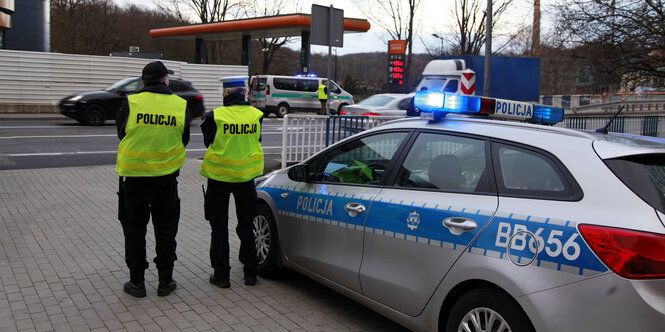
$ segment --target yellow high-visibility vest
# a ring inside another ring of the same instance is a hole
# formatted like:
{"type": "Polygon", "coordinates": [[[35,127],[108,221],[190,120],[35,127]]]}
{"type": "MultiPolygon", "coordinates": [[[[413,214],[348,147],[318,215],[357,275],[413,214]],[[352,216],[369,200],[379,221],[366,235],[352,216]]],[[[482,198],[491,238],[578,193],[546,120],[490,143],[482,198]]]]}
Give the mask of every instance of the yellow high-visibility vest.
{"type": "Polygon", "coordinates": [[[126,135],[122,140],[118,148],[116,171],[120,176],[135,177],[149,177],[167,175],[179,170],[185,162],[186,151],[182,140],[185,124],[186,101],[177,95],[170,95],[147,92],[136,94],[128,96],[129,106],[129,114],[125,131],[126,135]]]}
{"type": "Polygon", "coordinates": [[[209,145],[200,170],[200,174],[210,179],[226,182],[245,182],[253,179],[263,173],[264,163],[264,155],[259,141],[261,128],[259,121],[263,115],[261,111],[251,106],[241,105],[219,107],[212,112],[217,129],[214,141],[209,145]]]}
{"type": "Polygon", "coordinates": [[[326,85],[322,84],[318,86],[318,95],[319,99],[327,99],[327,94],[325,92],[326,85]]]}

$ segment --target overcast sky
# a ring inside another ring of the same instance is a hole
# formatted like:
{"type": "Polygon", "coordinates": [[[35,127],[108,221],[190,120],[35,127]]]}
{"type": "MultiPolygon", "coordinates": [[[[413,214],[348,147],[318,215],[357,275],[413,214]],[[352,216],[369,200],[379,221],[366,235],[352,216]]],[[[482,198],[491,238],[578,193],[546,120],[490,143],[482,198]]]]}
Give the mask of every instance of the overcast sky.
{"type": "MultiPolygon", "coordinates": [[[[419,28],[415,29],[421,36],[414,38],[414,53],[427,53],[420,39],[429,45],[440,45],[441,41],[432,36],[432,32],[440,34],[448,29],[451,16],[451,7],[455,1],[452,0],[421,0],[417,15],[419,28]]],[[[344,35],[344,47],[337,50],[340,55],[349,53],[368,52],[382,52],[387,51],[387,45],[385,41],[389,39],[384,30],[373,23],[368,33],[350,33],[344,35]]],[[[513,8],[507,16],[507,25],[515,26],[525,22],[530,26],[533,5],[531,0],[514,0],[513,8]]],[[[368,19],[353,3],[359,0],[335,0],[333,6],[344,11],[344,16],[348,18],[355,18],[368,19]]],[[[139,4],[149,8],[156,8],[155,0],[113,0],[118,4],[123,5],[129,3],[139,4]]],[[[311,13],[311,4],[326,6],[331,4],[322,1],[300,0],[301,8],[300,13],[311,13]]],[[[311,45],[312,53],[328,53],[328,48],[323,46],[311,45]]],[[[299,50],[301,44],[298,37],[290,47],[299,50]]],[[[544,32],[548,28],[542,22],[544,32]]],[[[503,31],[495,31],[495,36],[500,33],[503,31]]],[[[494,42],[493,50],[498,43],[494,42]]],[[[540,1],[544,3],[548,1],[540,1]]]]}

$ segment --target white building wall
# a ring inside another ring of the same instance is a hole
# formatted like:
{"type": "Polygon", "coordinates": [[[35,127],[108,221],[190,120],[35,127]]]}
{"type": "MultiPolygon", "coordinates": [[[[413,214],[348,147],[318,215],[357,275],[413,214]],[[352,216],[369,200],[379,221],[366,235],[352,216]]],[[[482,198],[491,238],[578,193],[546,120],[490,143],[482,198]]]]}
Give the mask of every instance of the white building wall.
{"type": "MultiPolygon", "coordinates": [[[[60,99],[77,92],[99,90],[103,89],[121,79],[140,75],[143,67],[154,59],[147,59],[36,52],[0,50],[0,111],[18,109],[27,110],[31,108],[50,108],[54,111],[60,99]]],[[[247,66],[191,64],[175,61],[161,60],[170,69],[174,71],[173,77],[189,80],[203,94],[206,111],[222,105],[220,77],[247,75],[247,66]]]]}

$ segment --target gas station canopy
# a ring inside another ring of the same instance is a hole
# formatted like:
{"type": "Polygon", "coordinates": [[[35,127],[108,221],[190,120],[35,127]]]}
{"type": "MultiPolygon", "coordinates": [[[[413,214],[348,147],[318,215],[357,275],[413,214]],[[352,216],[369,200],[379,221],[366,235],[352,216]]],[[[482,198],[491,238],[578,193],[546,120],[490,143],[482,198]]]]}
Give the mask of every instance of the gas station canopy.
{"type": "MultiPolygon", "coordinates": [[[[151,29],[149,35],[154,38],[162,38],[188,40],[197,39],[202,39],[210,41],[225,40],[238,40],[243,38],[243,36],[250,36],[251,39],[262,38],[271,38],[297,36],[302,36],[304,31],[310,32],[311,22],[311,15],[307,14],[288,14],[290,15],[271,16],[238,20],[208,23],[167,28],[151,29]]],[[[370,23],[366,20],[362,19],[344,18],[344,33],[367,32],[370,27],[370,23]]]]}

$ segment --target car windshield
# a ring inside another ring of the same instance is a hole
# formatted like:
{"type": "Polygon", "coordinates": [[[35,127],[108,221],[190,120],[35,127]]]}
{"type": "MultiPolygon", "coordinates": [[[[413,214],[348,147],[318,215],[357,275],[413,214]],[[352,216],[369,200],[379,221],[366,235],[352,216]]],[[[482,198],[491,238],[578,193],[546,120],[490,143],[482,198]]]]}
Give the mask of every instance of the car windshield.
{"type": "Polygon", "coordinates": [[[447,78],[441,77],[426,77],[419,83],[415,90],[417,93],[417,91],[421,91],[423,87],[425,87],[430,91],[443,91],[443,88],[447,81],[447,78]]]}
{"type": "Polygon", "coordinates": [[[127,78],[122,80],[121,80],[104,89],[104,91],[109,91],[116,90],[121,87],[136,79],[137,78],[127,78]]]}
{"type": "Polygon", "coordinates": [[[646,202],[659,211],[665,214],[665,155],[659,154],[654,155],[642,155],[625,157],[605,160],[606,164],[613,172],[623,182],[634,192],[646,202]]]}
{"type": "Polygon", "coordinates": [[[391,96],[381,95],[374,95],[359,102],[358,105],[377,106],[383,106],[385,105],[394,99],[395,98],[391,96]]]}

